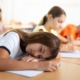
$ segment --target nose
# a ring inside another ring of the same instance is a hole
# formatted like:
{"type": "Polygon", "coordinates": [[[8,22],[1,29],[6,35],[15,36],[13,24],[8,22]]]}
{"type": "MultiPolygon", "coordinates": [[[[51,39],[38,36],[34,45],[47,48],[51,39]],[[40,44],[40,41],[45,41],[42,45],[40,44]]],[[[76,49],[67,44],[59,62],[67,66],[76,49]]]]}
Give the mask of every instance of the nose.
{"type": "Polygon", "coordinates": [[[39,52],[35,51],[34,53],[34,57],[38,58],[42,58],[42,56],[39,52]]]}
{"type": "Polygon", "coordinates": [[[39,52],[35,51],[34,52],[34,56],[37,57],[39,56],[39,52]]]}

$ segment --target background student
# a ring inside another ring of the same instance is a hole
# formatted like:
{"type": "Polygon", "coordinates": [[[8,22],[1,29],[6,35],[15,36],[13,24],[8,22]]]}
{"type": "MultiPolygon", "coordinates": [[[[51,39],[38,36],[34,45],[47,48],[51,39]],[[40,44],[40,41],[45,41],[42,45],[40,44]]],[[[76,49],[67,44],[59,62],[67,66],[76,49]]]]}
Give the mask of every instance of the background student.
{"type": "Polygon", "coordinates": [[[73,24],[68,24],[65,28],[60,31],[60,35],[61,35],[67,39],[72,40],[70,41],[75,42],[76,41],[76,46],[77,45],[80,45],[80,42],[78,43],[79,39],[80,39],[80,25],[77,25],[77,26],[73,24]],[[78,40],[77,42],[76,40],[77,40],[78,40]]]}
{"type": "Polygon", "coordinates": [[[0,34],[4,33],[5,31],[4,24],[2,18],[2,9],[0,7],[0,34]]]}
{"type": "Polygon", "coordinates": [[[0,39],[0,70],[30,70],[28,69],[35,70],[40,70],[49,71],[53,71],[57,69],[57,64],[55,62],[51,61],[47,61],[45,60],[55,59],[58,53],[60,45],[60,40],[54,35],[50,33],[44,32],[43,32],[27,33],[22,31],[18,29],[17,30],[13,30],[2,35],[2,37],[0,39]]]}
{"type": "Polygon", "coordinates": [[[80,25],[77,25],[77,26],[73,24],[68,24],[67,26],[60,31],[60,35],[61,35],[68,40],[68,43],[67,44],[63,46],[63,50],[67,49],[65,50],[69,51],[71,49],[73,51],[80,50],[79,46],[80,48],[80,25]],[[75,48],[76,48],[76,49],[75,50],[75,48]]]}
{"type": "Polygon", "coordinates": [[[66,14],[64,10],[58,6],[54,6],[49,10],[48,14],[45,15],[39,24],[39,26],[35,27],[33,31],[34,32],[35,32],[39,31],[43,29],[44,32],[48,32],[52,33],[58,37],[63,43],[67,43],[68,42],[66,38],[65,38],[59,34],[58,33],[59,30],[62,25],[62,24],[65,20],[66,18],[66,14]]]}

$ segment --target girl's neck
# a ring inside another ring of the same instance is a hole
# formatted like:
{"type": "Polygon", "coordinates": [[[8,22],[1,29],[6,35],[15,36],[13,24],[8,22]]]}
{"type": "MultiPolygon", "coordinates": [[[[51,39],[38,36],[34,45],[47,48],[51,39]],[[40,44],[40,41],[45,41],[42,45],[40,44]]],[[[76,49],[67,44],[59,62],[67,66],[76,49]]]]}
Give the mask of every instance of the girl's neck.
{"type": "Polygon", "coordinates": [[[46,30],[50,32],[51,28],[49,24],[47,22],[44,26],[46,30]]]}
{"type": "Polygon", "coordinates": [[[50,23],[46,23],[44,26],[46,30],[50,31],[52,29],[56,30],[58,29],[53,26],[52,28],[49,24],[50,23]]]}

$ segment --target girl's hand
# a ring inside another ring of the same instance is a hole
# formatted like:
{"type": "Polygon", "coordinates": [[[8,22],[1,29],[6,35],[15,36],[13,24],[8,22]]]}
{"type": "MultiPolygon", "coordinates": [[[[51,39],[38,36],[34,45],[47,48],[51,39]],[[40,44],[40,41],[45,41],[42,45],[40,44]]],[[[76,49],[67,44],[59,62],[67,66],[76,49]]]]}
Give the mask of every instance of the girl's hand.
{"type": "Polygon", "coordinates": [[[38,63],[38,68],[40,68],[40,70],[48,71],[52,72],[50,71],[55,71],[58,67],[59,65],[56,63],[52,61],[43,61],[38,63]]]}
{"type": "Polygon", "coordinates": [[[68,43],[66,44],[62,44],[60,48],[60,51],[63,52],[73,52],[74,51],[74,47],[73,43],[68,43]]]}
{"type": "Polygon", "coordinates": [[[26,56],[21,59],[21,61],[32,62],[38,62],[43,60],[44,59],[40,59],[30,56],[31,55],[27,56],[26,56]]]}

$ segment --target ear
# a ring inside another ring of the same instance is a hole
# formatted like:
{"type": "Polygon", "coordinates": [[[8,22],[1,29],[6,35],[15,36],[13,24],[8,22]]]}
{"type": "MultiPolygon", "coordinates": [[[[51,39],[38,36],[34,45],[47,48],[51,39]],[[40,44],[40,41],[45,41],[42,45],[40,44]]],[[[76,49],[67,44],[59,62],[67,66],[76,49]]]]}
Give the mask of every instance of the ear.
{"type": "Polygon", "coordinates": [[[51,20],[53,18],[51,14],[48,14],[48,20],[51,20]]]}

